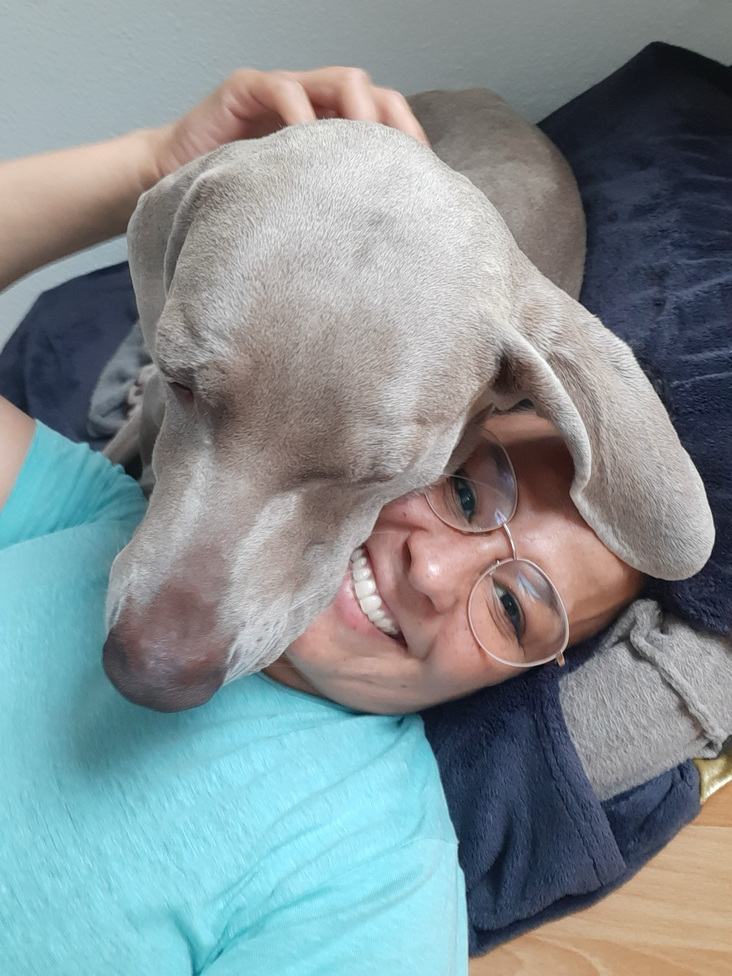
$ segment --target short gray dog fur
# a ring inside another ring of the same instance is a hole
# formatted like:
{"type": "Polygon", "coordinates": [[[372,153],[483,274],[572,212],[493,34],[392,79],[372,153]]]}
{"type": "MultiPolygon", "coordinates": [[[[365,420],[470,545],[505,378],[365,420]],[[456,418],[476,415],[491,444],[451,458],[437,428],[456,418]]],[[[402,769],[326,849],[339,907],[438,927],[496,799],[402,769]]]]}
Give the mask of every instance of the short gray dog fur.
{"type": "Polygon", "coordinates": [[[144,337],[160,373],[146,395],[147,415],[162,423],[152,457],[156,482],[146,517],[114,564],[110,582],[105,667],[115,685],[133,701],[166,711],[206,701],[221,684],[273,662],[335,597],[353,549],[367,538],[384,503],[434,481],[470,453],[486,413],[528,400],[561,431],[574,459],[573,499],[583,517],[610,549],[631,565],[660,578],[683,578],[697,572],[709,556],[715,533],[703,486],[661,405],[628,348],[563,290],[579,292],[584,254],[583,222],[575,185],[563,159],[540,134],[488,92],[417,95],[412,101],[439,155],[408,136],[378,124],[329,120],[287,128],[263,139],[227,145],[168,177],[142,197],[129,228],[130,260],[144,337]],[[523,252],[488,196],[504,209],[523,252]],[[195,391],[194,401],[176,383],[195,391]]]}

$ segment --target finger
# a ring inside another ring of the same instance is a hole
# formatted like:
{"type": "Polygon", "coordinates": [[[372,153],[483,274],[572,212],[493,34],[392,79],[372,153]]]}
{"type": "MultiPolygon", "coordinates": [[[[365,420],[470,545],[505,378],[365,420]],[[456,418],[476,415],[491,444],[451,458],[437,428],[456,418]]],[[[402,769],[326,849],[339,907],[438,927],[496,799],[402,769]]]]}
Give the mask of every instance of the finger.
{"type": "Polygon", "coordinates": [[[378,121],[407,133],[428,146],[428,138],[403,95],[395,90],[374,85],[368,73],[360,69],[337,66],[325,68],[296,74],[297,79],[302,84],[321,118],[338,116],[346,118],[369,121],[378,121]]]}
{"type": "Polygon", "coordinates": [[[380,112],[380,121],[389,126],[400,130],[412,136],[429,147],[429,141],[421,125],[413,113],[405,97],[397,90],[382,88],[375,88],[375,96],[380,112]]]}
{"type": "Polygon", "coordinates": [[[338,66],[332,66],[308,72],[295,73],[296,78],[306,91],[311,101],[317,108],[320,115],[326,118],[326,113],[330,113],[329,117],[338,117],[361,121],[379,121],[379,110],[374,97],[375,89],[367,72],[357,68],[338,66]]]}
{"type": "Polygon", "coordinates": [[[227,83],[227,107],[243,124],[267,113],[274,113],[280,117],[284,125],[291,125],[315,120],[317,116],[307,92],[292,73],[276,71],[266,73],[249,69],[242,69],[231,76],[227,83]]]}
{"type": "Polygon", "coordinates": [[[374,95],[374,87],[367,72],[357,68],[341,69],[337,93],[340,104],[340,114],[343,118],[360,121],[379,121],[379,112],[374,95]]]}

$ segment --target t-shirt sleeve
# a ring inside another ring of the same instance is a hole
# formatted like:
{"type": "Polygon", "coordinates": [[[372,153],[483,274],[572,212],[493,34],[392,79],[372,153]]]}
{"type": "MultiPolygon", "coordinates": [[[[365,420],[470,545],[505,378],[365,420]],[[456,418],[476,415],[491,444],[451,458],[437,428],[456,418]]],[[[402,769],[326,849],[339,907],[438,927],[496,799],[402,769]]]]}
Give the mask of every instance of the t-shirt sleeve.
{"type": "Polygon", "coordinates": [[[232,936],[220,956],[203,970],[202,976],[363,976],[381,976],[398,973],[402,976],[468,976],[468,955],[464,879],[457,862],[455,846],[440,840],[416,840],[342,874],[291,904],[262,917],[255,925],[232,936]]]}
{"type": "Polygon", "coordinates": [[[113,521],[141,518],[145,508],[145,501],[139,486],[118,466],[113,465],[102,455],[93,451],[85,444],[74,443],[37,421],[35,434],[27,456],[4,508],[0,512],[0,549],[69,528],[104,520],[113,521]]]}

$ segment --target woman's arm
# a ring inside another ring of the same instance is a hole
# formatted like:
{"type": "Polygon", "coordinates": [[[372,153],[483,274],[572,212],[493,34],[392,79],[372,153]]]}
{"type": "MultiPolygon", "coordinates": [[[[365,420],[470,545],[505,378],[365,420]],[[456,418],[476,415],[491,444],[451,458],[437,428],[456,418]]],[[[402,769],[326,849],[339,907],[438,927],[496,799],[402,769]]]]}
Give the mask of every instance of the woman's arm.
{"type": "Polygon", "coordinates": [[[174,123],[155,129],[141,130],[104,142],[0,163],[0,289],[44,264],[124,232],[140,195],[158,180],[194,158],[232,140],[263,136],[282,126],[330,116],[376,121],[397,127],[426,143],[426,137],[401,94],[373,85],[368,75],[357,68],[331,67],[305,72],[240,70],[191,111],[174,123]]]}
{"type": "Polygon", "coordinates": [[[122,233],[141,193],[156,181],[154,163],[150,154],[151,132],[141,131],[101,143],[0,163],[0,289],[5,287],[36,268],[66,255],[122,233]]]}

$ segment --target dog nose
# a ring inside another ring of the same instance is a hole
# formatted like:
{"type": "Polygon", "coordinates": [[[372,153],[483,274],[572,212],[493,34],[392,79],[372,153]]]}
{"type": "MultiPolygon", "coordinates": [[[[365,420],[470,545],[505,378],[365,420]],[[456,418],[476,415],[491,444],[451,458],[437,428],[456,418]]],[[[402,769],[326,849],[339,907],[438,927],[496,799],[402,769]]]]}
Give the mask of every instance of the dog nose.
{"type": "Polygon", "coordinates": [[[123,625],[111,628],[103,648],[103,663],[106,674],[120,693],[132,703],[163,712],[174,712],[199,706],[208,701],[224,682],[226,669],[223,663],[226,659],[228,642],[212,640],[202,641],[194,647],[165,648],[153,641],[138,638],[132,629],[123,625]]]}

